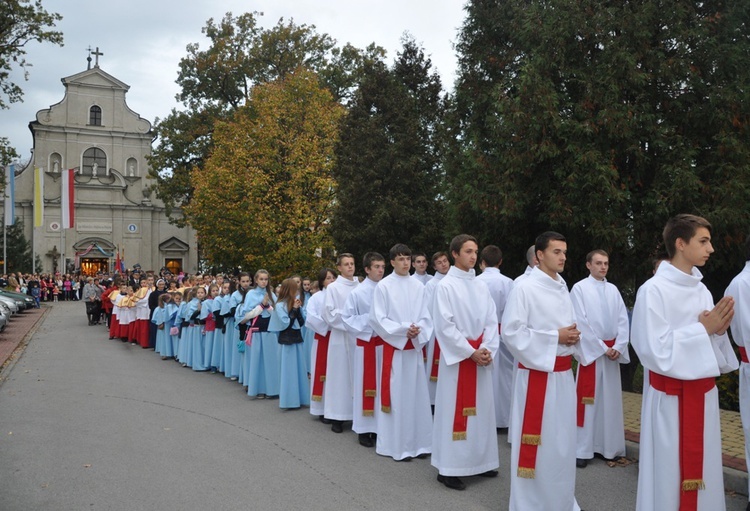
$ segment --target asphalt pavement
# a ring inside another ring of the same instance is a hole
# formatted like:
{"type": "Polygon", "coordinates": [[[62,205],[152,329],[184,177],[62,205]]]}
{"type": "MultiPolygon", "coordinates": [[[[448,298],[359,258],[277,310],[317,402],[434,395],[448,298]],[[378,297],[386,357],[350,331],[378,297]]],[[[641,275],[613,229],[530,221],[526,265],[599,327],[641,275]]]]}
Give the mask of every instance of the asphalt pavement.
{"type": "MultiPolygon", "coordinates": [[[[426,458],[398,463],[358,444],[355,433],[334,434],[306,410],[280,411],[277,400],[250,400],[240,385],[216,374],[194,372],[172,361],[164,361],[151,350],[109,339],[103,326],[87,326],[83,308],[77,303],[59,303],[49,312],[0,386],[0,507],[1,511],[50,510],[300,510],[507,510],[509,493],[509,448],[505,435],[498,435],[501,465],[498,479],[466,478],[467,491],[452,491],[436,482],[436,471],[426,458]]],[[[638,463],[614,467],[596,459],[589,467],[577,471],[577,499],[583,510],[629,511],[635,508],[638,463]]],[[[745,510],[747,497],[727,495],[728,511],[745,510]]]]}

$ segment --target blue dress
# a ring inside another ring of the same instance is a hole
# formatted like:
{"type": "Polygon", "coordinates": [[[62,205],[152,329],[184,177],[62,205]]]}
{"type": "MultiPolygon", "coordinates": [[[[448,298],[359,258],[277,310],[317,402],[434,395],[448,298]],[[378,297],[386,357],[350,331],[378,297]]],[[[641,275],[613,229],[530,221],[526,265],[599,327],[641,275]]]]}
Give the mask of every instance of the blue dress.
{"type": "MultiPolygon", "coordinates": [[[[280,344],[279,376],[280,380],[279,395],[279,408],[298,408],[303,405],[307,406],[310,402],[310,396],[309,381],[307,375],[308,369],[305,360],[305,349],[303,341],[295,344],[280,344]]],[[[289,326],[291,319],[286,309],[286,304],[282,302],[276,305],[270,318],[269,329],[277,333],[285,329],[289,326]]],[[[301,321],[295,318],[292,326],[294,330],[299,330],[301,321]]],[[[304,319],[304,311],[300,310],[299,315],[304,319]]]]}
{"type": "Polygon", "coordinates": [[[168,335],[168,330],[166,327],[166,307],[157,307],[154,311],[151,320],[152,323],[157,326],[156,335],[155,352],[165,357],[170,356],[173,356],[167,353],[171,353],[171,340],[168,335]],[[163,329],[157,329],[161,324],[163,329]]]}
{"type": "Polygon", "coordinates": [[[176,326],[178,326],[180,330],[178,336],[178,347],[176,351],[176,359],[182,363],[187,364],[188,355],[186,350],[187,344],[186,340],[188,327],[185,317],[187,310],[188,303],[184,301],[180,304],[176,318],[176,326]]]}
{"type": "Polygon", "coordinates": [[[177,359],[177,356],[179,344],[179,332],[176,336],[169,333],[173,327],[179,327],[180,321],[178,317],[179,311],[179,307],[173,303],[167,305],[165,316],[165,330],[168,336],[168,341],[171,346],[171,355],[166,355],[177,359]]]}
{"type": "Polygon", "coordinates": [[[214,316],[215,327],[213,349],[210,359],[210,366],[217,368],[219,372],[224,372],[224,348],[223,335],[221,329],[221,325],[223,325],[223,319],[217,322],[217,317],[220,316],[220,311],[222,304],[223,297],[220,295],[213,299],[212,305],[212,312],[214,316]]]}
{"type": "MultiPolygon", "coordinates": [[[[279,371],[280,347],[277,341],[278,333],[267,331],[271,313],[267,308],[257,319],[254,324],[258,331],[253,332],[252,345],[246,348],[246,356],[249,352],[249,360],[248,373],[246,377],[249,396],[257,396],[261,394],[274,397],[279,395],[279,371]]],[[[266,290],[261,288],[253,288],[247,293],[244,304],[245,310],[249,311],[261,303],[266,295],[266,290]]],[[[272,294],[272,300],[276,302],[276,296],[272,294]]]]}
{"type": "Polygon", "coordinates": [[[243,297],[240,291],[236,291],[230,296],[229,303],[229,311],[231,314],[227,318],[226,326],[225,349],[229,346],[231,357],[230,373],[225,373],[226,376],[237,378],[240,372],[241,355],[238,348],[239,332],[236,326],[236,319],[237,309],[241,309],[243,297]]]}
{"type": "Polygon", "coordinates": [[[187,348],[189,361],[188,366],[197,371],[205,371],[206,368],[203,362],[204,352],[204,328],[199,319],[200,313],[198,309],[200,305],[202,311],[202,303],[197,297],[190,301],[187,308],[186,317],[189,321],[187,340],[187,348]]]}
{"type": "Polygon", "coordinates": [[[200,313],[199,318],[203,325],[203,364],[206,369],[211,369],[215,370],[217,366],[210,364],[214,346],[215,332],[215,324],[213,316],[213,299],[207,297],[203,302],[200,313]]]}

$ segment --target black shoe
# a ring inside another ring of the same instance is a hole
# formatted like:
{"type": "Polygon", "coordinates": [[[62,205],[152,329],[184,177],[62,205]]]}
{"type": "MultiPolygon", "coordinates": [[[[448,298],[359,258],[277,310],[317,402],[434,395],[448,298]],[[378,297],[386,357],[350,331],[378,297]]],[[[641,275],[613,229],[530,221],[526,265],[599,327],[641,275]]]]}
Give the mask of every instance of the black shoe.
{"type": "Polygon", "coordinates": [[[331,424],[332,424],[331,429],[334,433],[342,433],[343,431],[343,421],[333,420],[332,419],[331,424]]]}
{"type": "Polygon", "coordinates": [[[320,421],[324,424],[331,424],[332,422],[331,420],[324,417],[325,416],[320,416],[320,421]]]}
{"type": "Polygon", "coordinates": [[[368,433],[364,433],[366,434],[359,434],[358,439],[359,437],[359,444],[365,447],[366,447],[370,448],[374,446],[373,440],[372,439],[368,433]]]}
{"type": "Polygon", "coordinates": [[[579,468],[584,468],[587,466],[588,462],[588,460],[586,459],[577,458],[576,461],[576,467],[579,468]]]}
{"type": "Polygon", "coordinates": [[[449,476],[445,476],[438,474],[437,481],[443,484],[448,488],[461,491],[461,490],[465,490],[466,486],[458,477],[449,476]]]}
{"type": "Polygon", "coordinates": [[[490,470],[485,472],[477,475],[479,475],[481,477],[493,478],[498,476],[498,471],[496,470],[490,470]]]}

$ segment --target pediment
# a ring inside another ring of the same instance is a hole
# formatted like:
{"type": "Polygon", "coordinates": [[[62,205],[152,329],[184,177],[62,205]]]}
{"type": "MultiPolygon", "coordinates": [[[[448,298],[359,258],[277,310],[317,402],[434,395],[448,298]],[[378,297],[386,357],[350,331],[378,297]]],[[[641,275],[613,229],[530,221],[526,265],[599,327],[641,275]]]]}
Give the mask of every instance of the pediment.
{"type": "Polygon", "coordinates": [[[109,241],[99,237],[89,237],[79,241],[72,246],[77,253],[84,252],[87,254],[100,255],[106,257],[113,257],[116,246],[109,241]]]}
{"type": "Polygon", "coordinates": [[[159,244],[159,249],[164,252],[179,252],[184,253],[189,251],[189,245],[183,241],[178,238],[173,236],[163,242],[159,244]]]}
{"type": "Polygon", "coordinates": [[[130,86],[99,68],[95,67],[68,77],[62,78],[62,83],[66,86],[73,84],[84,86],[100,87],[120,89],[125,91],[129,90],[130,86]]]}

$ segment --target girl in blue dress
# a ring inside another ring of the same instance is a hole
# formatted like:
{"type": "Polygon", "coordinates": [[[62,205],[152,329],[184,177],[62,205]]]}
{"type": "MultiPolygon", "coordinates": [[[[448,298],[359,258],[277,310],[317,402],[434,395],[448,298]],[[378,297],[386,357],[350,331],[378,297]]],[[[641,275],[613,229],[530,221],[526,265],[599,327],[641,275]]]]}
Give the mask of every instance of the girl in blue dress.
{"type": "Polygon", "coordinates": [[[208,289],[208,295],[202,304],[199,318],[203,325],[203,342],[204,346],[203,357],[203,364],[207,370],[211,370],[213,374],[216,373],[218,366],[212,364],[212,357],[215,341],[215,322],[213,314],[214,302],[218,295],[219,291],[219,287],[215,284],[211,284],[208,289]]]}
{"type": "Polygon", "coordinates": [[[167,326],[167,305],[171,300],[171,296],[166,293],[159,296],[158,305],[152,316],[151,321],[157,327],[155,351],[161,355],[162,360],[172,357],[172,345],[167,326]]]}
{"type": "Polygon", "coordinates": [[[215,327],[215,332],[213,350],[211,356],[211,366],[216,368],[219,372],[224,373],[224,333],[223,335],[224,319],[220,313],[225,292],[224,289],[228,287],[228,283],[222,283],[219,287],[219,295],[214,298],[213,302],[212,311],[215,327]]]}
{"type": "Polygon", "coordinates": [[[178,356],[180,333],[180,328],[181,324],[180,313],[183,302],[182,300],[183,296],[180,292],[174,291],[175,292],[169,293],[172,297],[171,303],[168,304],[167,309],[167,325],[164,327],[169,329],[169,336],[171,340],[172,350],[172,357],[176,360],[178,360],[178,356]]]}
{"type": "Polygon", "coordinates": [[[205,319],[200,319],[201,314],[203,307],[203,303],[206,299],[206,290],[201,286],[195,286],[191,293],[193,297],[188,304],[186,316],[189,320],[188,337],[189,361],[188,365],[195,371],[205,371],[207,368],[204,363],[204,331],[205,319]]]}
{"type": "Polygon", "coordinates": [[[277,333],[277,339],[280,346],[279,375],[280,379],[279,396],[279,406],[283,409],[293,409],[309,405],[310,393],[305,360],[305,353],[301,329],[304,324],[304,313],[301,300],[299,296],[299,288],[295,278],[289,278],[282,282],[277,303],[271,315],[268,330],[277,333]]]}
{"type": "Polygon", "coordinates": [[[252,338],[252,345],[247,347],[249,354],[249,374],[247,374],[248,396],[259,398],[276,398],[279,394],[279,362],[280,350],[276,333],[268,331],[268,326],[276,297],[272,290],[270,275],[266,270],[258,270],[255,275],[255,287],[248,292],[244,304],[244,310],[249,312],[259,305],[264,311],[250,323],[254,331],[252,338]]]}
{"type": "Polygon", "coordinates": [[[178,313],[178,317],[180,321],[179,348],[177,354],[177,359],[181,362],[183,367],[192,367],[192,362],[190,346],[188,340],[190,325],[188,311],[189,302],[193,300],[195,296],[193,288],[186,288],[183,294],[183,300],[178,313]]]}

